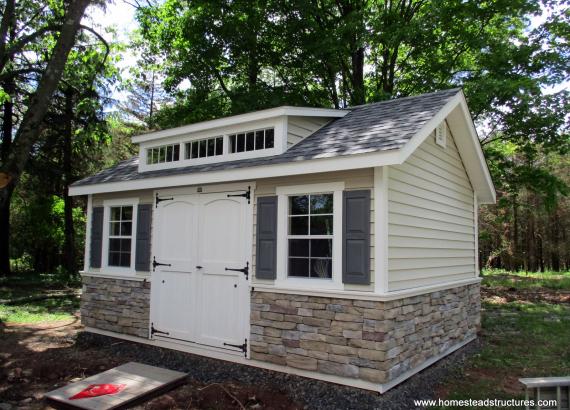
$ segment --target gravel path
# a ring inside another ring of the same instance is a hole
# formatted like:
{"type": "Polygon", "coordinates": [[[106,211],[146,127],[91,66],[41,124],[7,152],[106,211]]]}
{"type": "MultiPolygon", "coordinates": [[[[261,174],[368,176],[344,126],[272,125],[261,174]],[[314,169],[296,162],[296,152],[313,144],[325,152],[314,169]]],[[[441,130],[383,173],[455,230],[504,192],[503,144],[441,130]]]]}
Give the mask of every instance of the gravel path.
{"type": "Polygon", "coordinates": [[[265,386],[281,391],[296,402],[304,404],[306,409],[414,409],[413,400],[435,398],[438,387],[446,378],[458,373],[468,358],[480,349],[479,339],[462,348],[382,395],[367,391],[286,374],[199,356],[182,352],[135,343],[104,336],[83,332],[78,337],[78,346],[100,346],[111,354],[120,356],[121,358],[189,373],[189,378],[205,384],[230,382],[244,384],[265,386]]]}

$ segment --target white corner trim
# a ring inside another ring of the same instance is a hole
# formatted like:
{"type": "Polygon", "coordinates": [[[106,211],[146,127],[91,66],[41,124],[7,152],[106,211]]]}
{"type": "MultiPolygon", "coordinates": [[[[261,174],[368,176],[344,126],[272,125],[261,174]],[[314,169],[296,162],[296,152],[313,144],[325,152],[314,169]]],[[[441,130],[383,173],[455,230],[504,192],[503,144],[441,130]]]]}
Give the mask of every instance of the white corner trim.
{"type": "Polygon", "coordinates": [[[411,139],[400,151],[401,158],[399,163],[404,163],[407,159],[435,129],[440,123],[442,123],[449,114],[457,105],[461,103],[462,92],[458,90],[455,96],[448,101],[438,112],[438,113],[429,120],[424,125],[411,139]]]}
{"type": "Polygon", "coordinates": [[[374,242],[374,273],[375,293],[382,294],[389,292],[388,247],[388,231],[389,227],[388,220],[389,213],[388,188],[388,180],[389,166],[374,167],[374,242]]]}
{"type": "Polygon", "coordinates": [[[382,384],[379,391],[382,394],[416,374],[421,371],[432,365],[446,356],[450,354],[463,347],[472,341],[476,340],[476,336],[473,336],[451,347],[447,350],[437,355],[430,358],[416,367],[406,372],[394,379],[389,382],[382,384]]]}
{"type": "Polygon", "coordinates": [[[138,281],[142,281],[151,282],[151,275],[144,276],[138,275],[133,275],[129,274],[125,275],[112,273],[98,272],[81,271],[80,273],[81,277],[90,277],[99,278],[112,279],[121,280],[138,281]]]}
{"type": "Polygon", "coordinates": [[[88,271],[90,266],[91,254],[91,238],[92,220],[92,216],[93,200],[92,195],[88,195],[86,208],[86,226],[85,233],[84,256],[84,271],[88,271]]]}
{"type": "Polygon", "coordinates": [[[344,299],[358,300],[379,301],[383,302],[421,295],[433,292],[480,283],[482,279],[481,277],[473,278],[450,282],[446,282],[440,284],[397,291],[388,292],[381,294],[372,292],[340,290],[313,289],[290,287],[284,287],[272,285],[255,283],[250,286],[253,291],[286,294],[291,294],[344,299]]]}
{"type": "Polygon", "coordinates": [[[474,192],[474,212],[474,239],[475,273],[475,277],[480,277],[479,254],[479,250],[478,239],[479,234],[478,221],[478,200],[476,192],[474,192]]]}
{"type": "Polygon", "coordinates": [[[466,120],[469,133],[473,141],[474,148],[479,161],[486,181],[491,191],[492,199],[492,203],[496,203],[496,192],[495,187],[490,174],[487,164],[476,129],[471,116],[465,96],[462,90],[460,94],[461,100],[460,106],[466,120]]]}

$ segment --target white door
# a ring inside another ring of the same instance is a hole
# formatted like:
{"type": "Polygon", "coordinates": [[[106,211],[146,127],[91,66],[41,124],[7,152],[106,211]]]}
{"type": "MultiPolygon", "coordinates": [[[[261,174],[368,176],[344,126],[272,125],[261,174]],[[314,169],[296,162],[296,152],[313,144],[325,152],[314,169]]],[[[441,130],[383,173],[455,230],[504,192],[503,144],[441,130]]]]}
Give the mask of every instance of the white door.
{"type": "Polygon", "coordinates": [[[197,342],[223,348],[233,348],[229,345],[242,345],[247,337],[246,331],[249,318],[248,305],[248,286],[249,266],[247,258],[248,242],[245,213],[247,202],[244,197],[228,197],[226,193],[202,194],[199,227],[198,231],[200,236],[198,256],[199,265],[198,278],[200,291],[197,295],[197,312],[199,320],[197,327],[197,342]],[[243,271],[229,269],[245,269],[243,271]]]}
{"type": "Polygon", "coordinates": [[[153,228],[153,248],[154,260],[157,264],[152,272],[151,295],[151,316],[152,328],[156,331],[155,335],[163,335],[182,340],[188,340],[192,338],[192,320],[188,317],[184,320],[180,320],[180,315],[191,315],[195,310],[196,301],[193,292],[196,267],[198,214],[200,205],[197,197],[193,195],[179,195],[170,200],[159,202],[155,209],[153,228]]]}
{"type": "Polygon", "coordinates": [[[151,321],[155,332],[153,336],[160,338],[172,338],[240,352],[247,336],[249,317],[249,300],[248,285],[249,261],[247,256],[250,251],[251,243],[248,226],[251,209],[245,197],[230,196],[226,193],[209,193],[211,194],[169,195],[174,199],[159,202],[154,218],[153,251],[156,262],[167,265],[157,265],[152,275],[151,298],[151,321]],[[246,269],[240,271],[230,269],[246,269]]]}

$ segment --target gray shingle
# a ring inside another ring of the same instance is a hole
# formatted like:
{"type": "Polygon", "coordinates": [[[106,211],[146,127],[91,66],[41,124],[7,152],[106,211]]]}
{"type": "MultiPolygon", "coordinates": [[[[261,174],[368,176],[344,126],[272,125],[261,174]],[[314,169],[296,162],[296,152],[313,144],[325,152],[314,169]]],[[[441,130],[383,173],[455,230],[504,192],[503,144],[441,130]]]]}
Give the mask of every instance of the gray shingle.
{"type": "Polygon", "coordinates": [[[333,121],[292,147],[281,155],[191,166],[138,173],[138,157],[134,157],[93,175],[76,182],[72,186],[78,186],[143,179],[164,176],[206,172],[284,163],[321,158],[400,149],[452,98],[459,92],[458,88],[426,94],[353,107],[347,115],[333,121]]]}

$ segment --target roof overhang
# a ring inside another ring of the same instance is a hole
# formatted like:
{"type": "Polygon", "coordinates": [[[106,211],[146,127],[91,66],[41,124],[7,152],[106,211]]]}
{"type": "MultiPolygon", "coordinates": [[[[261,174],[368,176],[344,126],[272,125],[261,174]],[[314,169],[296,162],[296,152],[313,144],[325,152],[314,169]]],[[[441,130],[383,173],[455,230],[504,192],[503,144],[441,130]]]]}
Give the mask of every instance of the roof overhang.
{"type": "MultiPolygon", "coordinates": [[[[436,126],[446,119],[477,197],[478,204],[495,203],[496,193],[463,92],[459,91],[444,107],[421,128],[403,148],[399,149],[338,156],[328,155],[309,160],[293,161],[279,164],[255,166],[215,171],[199,172],[167,176],[142,178],[128,181],[112,182],[80,186],[71,186],[68,191],[71,196],[149,189],[228,182],[274,177],[299,175],[402,164],[434,130],[436,126]]],[[[296,113],[292,114],[283,114],[282,109],[295,113],[296,107],[281,107],[264,111],[273,111],[278,115],[301,115],[296,113]]],[[[190,126],[172,130],[159,131],[164,133],[184,129],[181,133],[187,133],[190,126]]],[[[326,110],[345,115],[347,111],[326,110]]]]}
{"type": "Polygon", "coordinates": [[[301,107],[282,106],[274,108],[222,118],[159,131],[144,134],[132,137],[132,143],[140,143],[170,137],[188,134],[202,131],[237,125],[254,121],[269,119],[282,116],[303,116],[312,117],[339,118],[344,116],[351,111],[345,110],[321,108],[301,107]]]}
{"type": "Polygon", "coordinates": [[[432,119],[428,121],[402,149],[401,164],[405,161],[433,131],[442,121],[446,120],[453,136],[470,181],[477,196],[478,204],[496,203],[496,192],[481,146],[463,91],[460,90],[432,119]]]}

